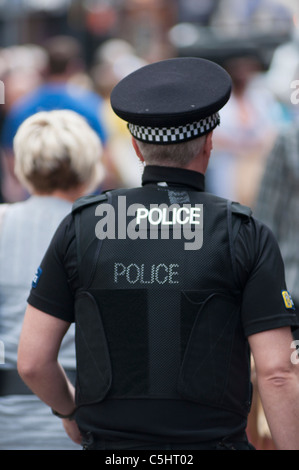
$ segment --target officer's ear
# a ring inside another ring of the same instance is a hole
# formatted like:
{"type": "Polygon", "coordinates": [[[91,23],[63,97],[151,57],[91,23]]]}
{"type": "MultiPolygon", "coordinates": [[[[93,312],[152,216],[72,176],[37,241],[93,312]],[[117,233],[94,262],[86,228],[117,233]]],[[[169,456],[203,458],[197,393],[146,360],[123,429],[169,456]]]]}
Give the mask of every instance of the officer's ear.
{"type": "Polygon", "coordinates": [[[136,141],[134,137],[132,137],[132,144],[134,148],[136,154],[142,163],[145,161],[143,156],[136,141]]]}
{"type": "Polygon", "coordinates": [[[213,148],[213,131],[210,132],[210,133],[206,135],[206,138],[205,145],[207,153],[210,154],[213,148]]]}
{"type": "Polygon", "coordinates": [[[192,166],[189,165],[189,168],[200,172],[204,174],[207,170],[209,163],[210,158],[212,149],[213,149],[213,132],[208,133],[204,138],[204,143],[202,148],[200,152],[195,158],[192,163],[191,161],[192,166]]]}

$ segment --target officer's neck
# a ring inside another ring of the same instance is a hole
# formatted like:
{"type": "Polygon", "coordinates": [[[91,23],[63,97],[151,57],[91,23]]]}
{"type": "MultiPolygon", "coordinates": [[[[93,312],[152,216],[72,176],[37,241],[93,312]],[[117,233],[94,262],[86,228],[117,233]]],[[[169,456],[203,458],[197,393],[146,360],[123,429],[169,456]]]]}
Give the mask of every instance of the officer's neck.
{"type": "Polygon", "coordinates": [[[202,149],[201,150],[191,162],[185,167],[183,168],[205,174],[207,170],[211,154],[213,147],[212,137],[213,133],[211,131],[206,137],[204,145],[202,149]]]}
{"type": "Polygon", "coordinates": [[[209,162],[210,154],[204,157],[202,156],[198,156],[193,160],[186,166],[185,165],[184,169],[195,171],[198,172],[202,174],[205,174],[207,170],[209,162]]]}

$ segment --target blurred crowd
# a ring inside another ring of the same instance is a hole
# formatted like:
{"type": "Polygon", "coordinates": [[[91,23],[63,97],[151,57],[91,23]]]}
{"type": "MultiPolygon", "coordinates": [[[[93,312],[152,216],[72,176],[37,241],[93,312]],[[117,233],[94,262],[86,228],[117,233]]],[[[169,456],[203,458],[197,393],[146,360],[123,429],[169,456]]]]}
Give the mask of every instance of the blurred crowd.
{"type": "MultiPolygon", "coordinates": [[[[298,105],[291,102],[291,83],[299,79],[299,37],[295,16],[297,4],[291,0],[277,2],[264,0],[239,1],[231,0],[163,0],[91,1],[72,1],[68,14],[68,20],[76,34],[52,34],[38,30],[36,38],[31,30],[27,31],[26,42],[0,46],[0,80],[4,83],[5,103],[0,105],[0,133],[1,169],[0,202],[11,203],[25,200],[30,196],[16,177],[14,171],[13,138],[20,124],[30,115],[43,110],[70,109],[83,115],[102,141],[105,176],[96,192],[118,187],[140,186],[142,169],[133,153],[126,125],[115,116],[110,107],[109,98],[112,89],[120,79],[145,64],[181,54],[180,45],[192,44],[196,47],[197,36],[189,29],[179,29],[178,25],[209,26],[211,31],[221,31],[224,37],[244,37],[252,31],[259,35],[264,24],[272,34],[275,26],[278,33],[288,33],[289,39],[276,48],[267,69],[257,48],[231,51],[220,62],[231,75],[233,82],[232,99],[221,112],[221,125],[214,133],[214,149],[206,180],[207,190],[250,206],[265,220],[269,210],[260,206],[265,203],[264,184],[269,189],[272,180],[266,175],[274,166],[269,164],[278,142],[286,146],[290,142],[286,136],[288,132],[298,135],[298,105]],[[86,29],[89,37],[86,43],[86,29]]],[[[299,172],[299,146],[294,135],[292,149],[281,153],[281,157],[291,155],[293,168],[280,171],[281,182],[276,184],[276,197],[270,196],[268,203],[275,213],[278,230],[291,199],[297,196],[296,185],[291,183],[299,172]],[[286,202],[280,216],[273,205],[276,200],[280,201],[287,192],[286,202]]],[[[258,448],[271,447],[271,439],[257,398],[257,403],[253,410],[249,431],[258,448]]],[[[293,235],[298,246],[299,230],[293,235]]],[[[275,229],[274,221],[271,228],[275,229]]]]}
{"type": "MultiPolygon", "coordinates": [[[[0,197],[3,202],[14,202],[27,197],[15,178],[12,150],[13,138],[18,127],[24,118],[38,110],[61,107],[75,107],[65,98],[55,102],[49,93],[55,84],[64,84],[64,89],[59,92],[67,94],[71,84],[74,101],[88,101],[87,95],[79,97],[83,88],[92,100],[92,93],[98,96],[98,119],[101,127],[100,136],[105,148],[105,163],[107,174],[101,190],[117,186],[133,186],[140,183],[141,171],[132,152],[126,127],[110,112],[109,95],[114,85],[127,74],[144,64],[182,54],[188,35],[186,30],[177,27],[187,24],[217,32],[223,38],[247,37],[250,31],[254,37],[265,35],[274,27],[277,36],[288,34],[291,40],[278,48],[269,71],[265,71],[265,60],[261,55],[258,46],[223,51],[221,63],[231,74],[234,86],[232,99],[222,112],[222,125],[214,135],[215,143],[214,156],[207,177],[208,189],[223,196],[237,199],[244,204],[253,205],[266,158],[281,127],[295,119],[296,110],[290,101],[290,82],[296,78],[298,57],[298,40],[294,23],[295,4],[290,0],[261,0],[238,2],[234,0],[212,0],[198,2],[194,0],[165,0],[87,1],[79,2],[75,0],[69,2],[54,2],[68,7],[66,20],[58,29],[59,34],[51,34],[49,25],[42,31],[32,19],[22,36],[28,42],[9,45],[0,49],[0,78],[5,88],[5,102],[0,109],[1,175],[0,197]],[[279,63],[292,62],[292,68],[284,66],[282,73],[279,63]],[[280,48],[290,48],[282,52],[278,58],[280,48]],[[75,34],[62,34],[66,30],[75,34]],[[57,73],[57,64],[60,60],[60,68],[57,73]]],[[[40,2],[29,2],[31,9],[40,2]]],[[[194,54],[198,43],[193,38],[194,54]]],[[[91,118],[90,109],[84,111],[91,118]]]]}
{"type": "Polygon", "coordinates": [[[134,185],[139,183],[140,172],[134,168],[135,164],[127,161],[131,157],[126,149],[128,140],[124,138],[124,146],[118,149],[118,138],[119,130],[122,138],[123,130],[115,128],[108,104],[109,95],[112,88],[122,76],[137,67],[142,66],[146,62],[135,55],[129,43],[119,40],[108,41],[97,53],[94,64],[88,73],[86,69],[82,50],[79,42],[72,37],[64,36],[58,36],[49,39],[44,47],[36,45],[24,45],[8,47],[1,51],[0,58],[1,75],[5,91],[5,104],[1,106],[1,174],[1,190],[2,202],[15,202],[26,198],[26,194],[14,176],[13,139],[21,122],[31,115],[39,111],[55,109],[71,109],[83,115],[98,134],[105,148],[105,164],[107,172],[106,179],[101,189],[123,185],[127,186],[134,185]],[[132,169],[128,172],[128,165],[132,169]],[[119,155],[121,150],[122,160],[119,155]]]}

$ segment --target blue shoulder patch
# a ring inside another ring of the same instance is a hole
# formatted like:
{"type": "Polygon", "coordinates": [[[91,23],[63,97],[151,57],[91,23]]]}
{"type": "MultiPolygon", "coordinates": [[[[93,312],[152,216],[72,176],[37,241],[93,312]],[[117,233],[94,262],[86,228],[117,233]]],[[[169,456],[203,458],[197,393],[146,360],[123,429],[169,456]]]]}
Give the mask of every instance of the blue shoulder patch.
{"type": "Polygon", "coordinates": [[[33,279],[32,284],[32,288],[36,288],[39,280],[42,273],[42,271],[41,267],[39,267],[36,272],[33,279]]]}

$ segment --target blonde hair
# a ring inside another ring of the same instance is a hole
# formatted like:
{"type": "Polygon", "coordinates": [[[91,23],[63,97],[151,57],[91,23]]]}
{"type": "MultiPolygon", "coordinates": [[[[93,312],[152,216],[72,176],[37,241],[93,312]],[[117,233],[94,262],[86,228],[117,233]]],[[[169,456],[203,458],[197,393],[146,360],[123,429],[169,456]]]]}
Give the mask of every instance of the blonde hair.
{"type": "Polygon", "coordinates": [[[81,186],[86,186],[87,190],[93,190],[103,180],[104,170],[100,159],[102,152],[102,146],[98,136],[83,117],[70,110],[56,110],[47,112],[40,112],[26,119],[20,126],[14,139],[15,173],[21,183],[30,191],[49,194],[58,189],[66,191],[81,186]]]}

